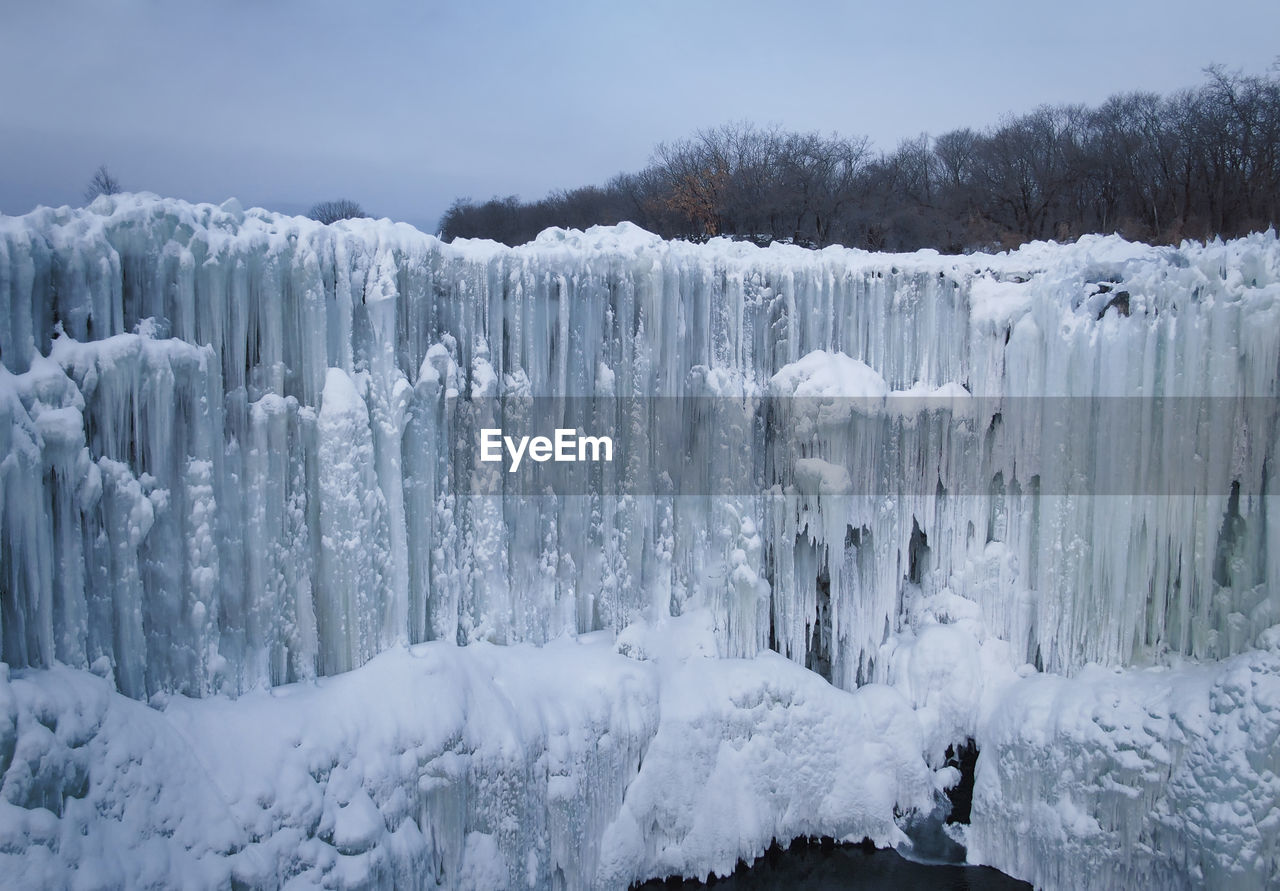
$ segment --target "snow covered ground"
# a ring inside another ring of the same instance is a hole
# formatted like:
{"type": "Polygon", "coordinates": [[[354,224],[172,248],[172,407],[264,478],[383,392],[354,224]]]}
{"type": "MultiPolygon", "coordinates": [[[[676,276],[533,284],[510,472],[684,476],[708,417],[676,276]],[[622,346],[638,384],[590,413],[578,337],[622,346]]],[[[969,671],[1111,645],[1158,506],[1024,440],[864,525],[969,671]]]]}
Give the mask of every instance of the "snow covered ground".
{"type": "Polygon", "coordinates": [[[1226,243],[1156,248],[1104,236],[967,257],[665,242],[632,226],[544,234],[524,247],[440,241],[390,221],[352,220],[329,226],[261,211],[127,195],[0,220],[0,650],[10,675],[0,688],[0,875],[78,885],[275,883],[620,886],[645,876],[723,872],[777,840],[810,833],[907,845],[897,818],[930,808],[956,776],[945,750],[972,737],[980,746],[972,824],[962,832],[972,857],[1051,887],[1265,886],[1277,881],[1277,651],[1280,635],[1280,243],[1273,232],[1226,243]],[[619,433],[616,463],[551,494],[476,458],[480,428],[532,421],[542,427],[608,425],[619,433]]]}

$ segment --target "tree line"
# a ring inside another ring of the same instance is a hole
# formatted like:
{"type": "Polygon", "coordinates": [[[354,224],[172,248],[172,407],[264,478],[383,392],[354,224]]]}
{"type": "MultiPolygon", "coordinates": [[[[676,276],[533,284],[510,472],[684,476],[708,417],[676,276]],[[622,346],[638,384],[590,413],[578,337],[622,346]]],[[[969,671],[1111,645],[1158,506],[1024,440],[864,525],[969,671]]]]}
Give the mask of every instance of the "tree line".
{"type": "Polygon", "coordinates": [[[455,200],[439,223],[444,237],[482,237],[519,245],[549,226],[580,228],[629,220],[664,237],[701,240],[717,236],[819,247],[836,243],[876,250],[909,250],[930,247],[947,252],[1009,247],[1035,239],[1069,240],[1090,232],[1116,232],[1135,240],[1173,244],[1184,238],[1229,237],[1274,226],[1280,218],[1280,70],[1264,77],[1233,73],[1214,66],[1201,85],[1168,95],[1136,92],[1114,95],[1099,106],[1047,105],[981,130],[967,128],[905,140],[890,152],[876,152],[866,137],[799,133],[741,122],[704,130],[687,139],[658,146],[644,170],[617,175],[606,184],[558,191],[531,203],[512,196],[480,202],[455,200]]]}

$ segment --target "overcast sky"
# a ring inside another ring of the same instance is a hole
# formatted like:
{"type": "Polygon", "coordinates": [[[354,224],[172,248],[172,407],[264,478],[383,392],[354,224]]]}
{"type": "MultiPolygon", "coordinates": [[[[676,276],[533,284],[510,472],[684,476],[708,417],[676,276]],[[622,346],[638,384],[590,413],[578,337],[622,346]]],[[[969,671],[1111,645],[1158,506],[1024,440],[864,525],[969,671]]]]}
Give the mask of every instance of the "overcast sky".
{"type": "Polygon", "coordinates": [[[922,132],[985,125],[1045,102],[1097,103],[1111,93],[1138,89],[1164,92],[1199,83],[1209,63],[1264,74],[1280,52],[1280,3],[1275,0],[1139,0],[1077,0],[1055,4],[993,0],[950,2],[554,2],[499,3],[101,0],[35,3],[0,0],[0,212],[21,214],[37,204],[77,203],[94,167],[105,162],[127,188],[214,202],[233,195],[243,202],[298,213],[320,198],[352,197],[375,215],[404,219],[431,230],[453,197],[515,194],[534,199],[555,188],[595,183],[645,164],[655,143],[731,120],[870,136],[880,149],[922,132]]]}

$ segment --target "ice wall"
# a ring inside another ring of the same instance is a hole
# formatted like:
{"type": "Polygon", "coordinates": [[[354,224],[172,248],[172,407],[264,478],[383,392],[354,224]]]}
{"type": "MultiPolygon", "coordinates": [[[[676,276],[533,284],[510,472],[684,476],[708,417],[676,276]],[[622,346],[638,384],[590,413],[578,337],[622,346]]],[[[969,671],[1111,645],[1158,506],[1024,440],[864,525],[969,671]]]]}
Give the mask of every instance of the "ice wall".
{"type": "Polygon", "coordinates": [[[1275,491],[1280,355],[1280,245],[1273,233],[1223,244],[1154,248],[1105,237],[971,257],[666,242],[628,225],[579,233],[551,230],[519,249],[482,242],[442,243],[403,224],[354,219],[327,227],[299,218],[126,194],[101,198],[87,209],[46,209],[0,221],[0,654],[11,665],[69,664],[109,674],[123,693],[234,691],[350,669],[396,642],[436,640],[538,641],[705,606],[714,614],[722,653],[746,656],[770,646],[849,687],[886,674],[885,645],[921,605],[971,601],[1018,658],[1068,673],[1086,662],[1147,663],[1175,653],[1214,658],[1243,650],[1280,616],[1280,523],[1266,514],[1275,491]],[[512,488],[499,468],[475,461],[477,430],[517,415],[542,396],[563,402],[545,426],[593,424],[611,400],[650,413],[594,486],[555,496],[512,488]],[[662,410],[631,396],[703,399],[676,430],[657,429],[662,410]],[[665,487],[652,456],[686,455],[685,488],[665,487]],[[1113,397],[1136,397],[1118,430],[1097,407],[1113,397]],[[1063,398],[1067,414],[1016,409],[1063,398]],[[1102,472],[1114,486],[1099,496],[1092,474],[1102,472]],[[753,467],[744,485],[725,468],[753,467]],[[596,417],[573,416],[586,396],[596,417]]]}

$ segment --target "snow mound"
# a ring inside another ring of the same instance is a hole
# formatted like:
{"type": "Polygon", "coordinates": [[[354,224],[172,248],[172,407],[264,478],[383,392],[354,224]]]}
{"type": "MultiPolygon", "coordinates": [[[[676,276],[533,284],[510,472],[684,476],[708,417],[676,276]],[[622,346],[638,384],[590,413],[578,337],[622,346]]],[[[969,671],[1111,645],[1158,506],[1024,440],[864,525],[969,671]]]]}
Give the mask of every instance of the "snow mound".
{"type": "Polygon", "coordinates": [[[770,380],[771,392],[778,396],[858,399],[870,402],[881,401],[888,395],[889,390],[884,378],[864,362],[853,359],[841,352],[829,353],[822,350],[815,350],[797,361],[784,366],[770,380]]]}
{"type": "MultiPolygon", "coordinates": [[[[392,649],[344,676],[226,699],[170,697],[152,707],[124,698],[97,677],[63,668],[0,678],[0,871],[24,887],[73,885],[78,870],[91,870],[97,883],[130,887],[169,883],[185,887],[386,886],[622,888],[653,876],[729,873],[740,858],[753,859],[777,839],[833,833],[890,845],[901,839],[894,812],[928,804],[935,780],[920,755],[919,729],[905,700],[885,687],[846,694],[776,655],[749,660],[658,658],[641,662],[618,654],[608,636],[593,635],[540,647],[432,644],[392,649]]],[[[697,639],[702,619],[670,619],[665,629],[677,638],[697,639]]]]}
{"type": "Polygon", "coordinates": [[[1136,887],[1250,889],[1272,888],[1280,871],[1280,649],[1272,647],[1210,665],[1118,672],[1093,666],[1072,679],[1037,675],[1012,683],[993,706],[976,734],[980,750],[973,804],[973,821],[965,836],[972,861],[990,864],[1042,887],[1068,889],[1136,887]]]}

